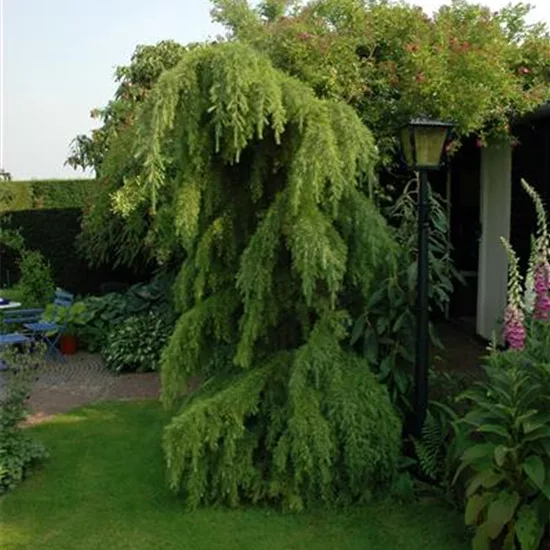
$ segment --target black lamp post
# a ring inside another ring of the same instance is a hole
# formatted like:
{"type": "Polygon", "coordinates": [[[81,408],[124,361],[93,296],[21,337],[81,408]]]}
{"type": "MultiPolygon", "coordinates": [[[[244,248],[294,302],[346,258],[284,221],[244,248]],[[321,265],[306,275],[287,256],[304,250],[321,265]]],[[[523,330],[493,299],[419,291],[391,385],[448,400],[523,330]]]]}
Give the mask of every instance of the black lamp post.
{"type": "Polygon", "coordinates": [[[416,331],[417,335],[415,359],[414,414],[414,423],[413,427],[414,435],[420,436],[426,415],[428,400],[429,338],[429,228],[430,220],[428,186],[428,171],[439,170],[442,165],[445,147],[453,125],[446,122],[436,121],[425,118],[420,118],[411,121],[402,131],[401,136],[403,150],[406,162],[409,168],[419,173],[418,212],[417,311],[416,331]]]}

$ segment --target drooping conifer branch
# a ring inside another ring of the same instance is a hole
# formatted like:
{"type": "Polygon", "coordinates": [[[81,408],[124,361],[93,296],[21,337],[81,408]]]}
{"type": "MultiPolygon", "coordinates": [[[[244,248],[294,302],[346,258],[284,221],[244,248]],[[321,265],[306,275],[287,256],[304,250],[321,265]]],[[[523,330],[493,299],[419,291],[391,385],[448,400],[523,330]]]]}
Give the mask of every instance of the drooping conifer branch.
{"type": "Polygon", "coordinates": [[[140,115],[139,130],[133,153],[142,169],[112,197],[118,213],[128,216],[148,204],[152,211],[151,239],[165,258],[168,246],[186,253],[174,291],[181,314],[162,361],[163,401],[168,407],[177,405],[188,376],[199,374],[209,380],[178,412],[165,431],[164,443],[172,487],[184,490],[190,505],[214,501],[275,500],[297,509],[315,500],[359,499],[368,490],[385,486],[391,478],[399,449],[399,424],[384,388],[377,384],[365,360],[356,356],[346,345],[349,317],[341,298],[360,300],[369,295],[374,274],[392,269],[395,246],[388,228],[366,192],[373,184],[377,152],[372,135],[348,106],[316,98],[308,87],[274,68],[266,58],[244,45],[228,43],[192,50],[175,68],[163,74],[140,115]]]}

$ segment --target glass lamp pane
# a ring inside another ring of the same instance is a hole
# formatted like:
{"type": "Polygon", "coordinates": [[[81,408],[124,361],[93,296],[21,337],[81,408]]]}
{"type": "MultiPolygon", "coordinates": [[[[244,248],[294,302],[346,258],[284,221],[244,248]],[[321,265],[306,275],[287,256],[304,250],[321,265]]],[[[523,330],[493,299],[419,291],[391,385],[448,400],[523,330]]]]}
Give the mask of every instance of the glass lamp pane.
{"type": "Polygon", "coordinates": [[[401,136],[402,148],[407,166],[410,168],[414,169],[415,165],[414,152],[413,148],[412,139],[413,134],[411,132],[410,127],[406,127],[401,130],[401,136]]]}
{"type": "Polygon", "coordinates": [[[416,168],[438,168],[441,164],[443,149],[448,133],[448,128],[441,126],[418,126],[414,128],[416,155],[416,168]]]}

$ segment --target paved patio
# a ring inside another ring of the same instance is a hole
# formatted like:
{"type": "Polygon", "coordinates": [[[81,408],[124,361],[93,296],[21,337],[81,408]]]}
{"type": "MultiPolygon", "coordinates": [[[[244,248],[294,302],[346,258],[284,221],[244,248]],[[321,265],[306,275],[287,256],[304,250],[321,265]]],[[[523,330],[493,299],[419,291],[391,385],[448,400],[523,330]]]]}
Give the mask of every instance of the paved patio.
{"type": "MultiPolygon", "coordinates": [[[[160,391],[160,383],[158,373],[137,373],[116,375],[107,370],[99,355],[82,352],[66,358],[66,362],[50,362],[40,371],[32,389],[29,404],[30,415],[27,422],[35,424],[49,418],[56,414],[96,401],[127,399],[153,399],[158,398],[160,391]]],[[[0,372],[0,395],[2,388],[2,376],[0,372]]]]}
{"type": "MultiPolygon", "coordinates": [[[[50,362],[40,372],[32,390],[29,401],[30,414],[27,423],[35,424],[55,415],[92,402],[125,399],[157,399],[160,393],[160,382],[158,373],[135,373],[116,375],[107,370],[100,355],[80,352],[75,355],[66,357],[66,362],[50,362]]],[[[437,369],[449,372],[459,372],[469,378],[474,379],[478,377],[480,372],[480,357],[486,353],[482,344],[451,325],[439,326],[439,333],[445,345],[445,350],[434,350],[434,361],[437,369]]],[[[199,378],[194,378],[188,382],[191,389],[199,385],[199,378]]],[[[2,374],[0,370],[0,399],[2,396],[2,374]]]]}

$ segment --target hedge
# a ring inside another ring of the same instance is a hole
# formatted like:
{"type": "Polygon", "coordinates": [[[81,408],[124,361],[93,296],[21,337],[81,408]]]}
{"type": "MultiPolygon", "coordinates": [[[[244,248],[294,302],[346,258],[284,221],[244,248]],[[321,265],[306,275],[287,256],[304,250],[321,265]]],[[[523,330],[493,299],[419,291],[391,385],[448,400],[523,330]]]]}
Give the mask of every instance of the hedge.
{"type": "MultiPolygon", "coordinates": [[[[92,203],[98,184],[95,180],[37,180],[35,181],[16,181],[0,182],[0,211],[8,215],[8,221],[3,223],[15,228],[19,228],[28,248],[40,251],[51,264],[56,284],[72,292],[79,294],[97,293],[104,282],[117,282],[133,283],[148,275],[144,273],[137,274],[128,270],[108,268],[90,269],[86,263],[79,255],[75,246],[76,238],[80,231],[80,224],[83,209],[92,203]]],[[[13,251],[5,248],[0,251],[0,288],[16,282],[20,276],[17,265],[18,255],[13,251]]]]}
{"type": "Polygon", "coordinates": [[[79,180],[45,180],[23,181],[9,181],[0,183],[0,190],[2,194],[2,201],[0,201],[0,212],[12,212],[25,210],[77,209],[81,210],[92,202],[99,185],[95,179],[81,179],[79,180]]]}

